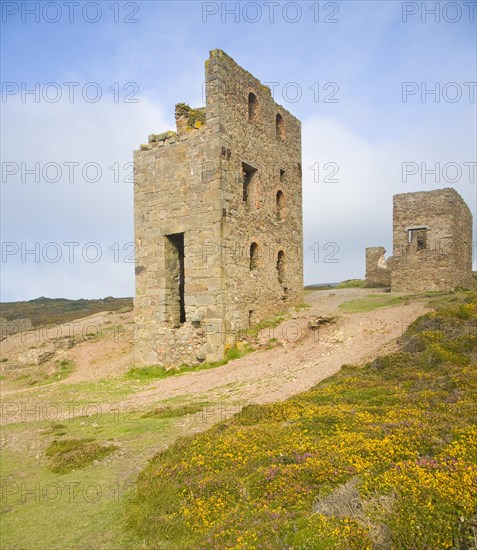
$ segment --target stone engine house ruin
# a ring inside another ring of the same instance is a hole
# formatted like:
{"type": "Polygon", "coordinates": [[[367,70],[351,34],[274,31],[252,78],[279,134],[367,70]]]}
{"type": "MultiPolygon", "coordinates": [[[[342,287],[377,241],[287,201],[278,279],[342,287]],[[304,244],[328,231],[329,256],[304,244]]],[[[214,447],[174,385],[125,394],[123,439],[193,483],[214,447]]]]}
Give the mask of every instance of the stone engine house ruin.
{"type": "Polygon", "coordinates": [[[393,197],[393,256],[386,261],[384,247],[366,248],[366,281],[371,285],[380,284],[391,287],[392,291],[429,291],[450,290],[457,287],[472,288],[473,284],[472,269],[472,216],[468,207],[457,191],[451,188],[437,190],[399,194],[393,197]]]}
{"type": "Polygon", "coordinates": [[[273,100],[270,89],[239,66],[221,50],[213,50],[205,64],[206,108],[191,109],[188,105],[178,104],[175,111],[177,131],[149,136],[149,142],[134,153],[135,179],[134,186],[136,261],[136,285],[135,308],[137,362],[163,365],[194,364],[221,359],[228,347],[234,345],[237,334],[273,312],[301,302],[303,292],[301,122],[273,100]]]}

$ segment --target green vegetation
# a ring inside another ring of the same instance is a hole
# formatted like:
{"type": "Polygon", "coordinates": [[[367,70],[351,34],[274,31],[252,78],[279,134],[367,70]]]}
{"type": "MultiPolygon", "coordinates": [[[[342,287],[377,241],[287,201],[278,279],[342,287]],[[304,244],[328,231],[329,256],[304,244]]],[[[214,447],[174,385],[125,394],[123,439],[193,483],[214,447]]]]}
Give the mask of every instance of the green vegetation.
{"type": "MultiPolygon", "coordinates": [[[[475,302],[475,295],[459,292],[421,295],[425,304],[445,309],[423,317],[409,328],[399,353],[380,358],[363,369],[348,366],[337,376],[283,404],[249,407],[230,421],[223,422],[203,436],[178,440],[171,456],[171,485],[165,486],[163,507],[155,508],[154,498],[161,500],[161,486],[145,500],[143,514],[137,514],[137,494],[129,496],[135,475],[157,451],[170,445],[183,433],[184,415],[190,415],[185,423],[201,430],[201,424],[219,416],[195,395],[183,395],[157,403],[152,411],[140,410],[132,397],[150,384],[150,379],[115,378],[71,384],[35,385],[22,394],[4,394],[4,402],[27,410],[26,421],[2,425],[2,545],[6,548],[88,548],[142,550],[149,548],[276,548],[315,549],[384,547],[425,549],[449,547],[451,536],[454,548],[473,549],[472,530],[477,524],[470,505],[469,488],[475,481],[475,442],[469,425],[475,422],[476,380],[475,311],[461,305],[475,302]],[[55,440],[88,440],[102,446],[119,445],[120,449],[83,467],[60,474],[51,471],[52,459],[45,455],[45,448],[55,440]],[[205,520],[213,522],[209,530],[196,533],[177,505],[208,510],[205,520]],[[190,444],[198,454],[180,490],[176,481],[181,474],[190,444]],[[230,533],[213,538],[228,521],[232,525],[235,505],[237,528],[233,524],[230,533]],[[68,412],[73,403],[75,413],[56,418],[56,407],[68,412]],[[143,522],[147,514],[152,527],[145,538],[143,522]],[[123,532],[125,506],[130,532],[123,532]],[[42,412],[34,404],[52,404],[42,412]],[[111,411],[101,403],[118,403],[111,411]],[[182,529],[184,544],[176,542],[182,529]],[[277,536],[270,531],[278,524],[277,536]],[[209,501],[218,505],[209,509],[209,501]]],[[[158,456],[141,478],[140,487],[145,487],[148,476],[162,463],[167,480],[164,454],[158,456]]]]}
{"type": "Polygon", "coordinates": [[[207,404],[208,403],[192,403],[188,404],[184,404],[178,407],[166,406],[158,407],[144,414],[142,418],[175,418],[197,413],[202,411],[207,404]]]}
{"type": "Polygon", "coordinates": [[[369,294],[369,295],[356,299],[345,302],[339,305],[339,309],[346,313],[359,313],[372,311],[379,308],[399,305],[410,301],[410,296],[402,296],[391,294],[369,294]]]}
{"type": "Polygon", "coordinates": [[[283,403],[247,406],[241,413],[201,434],[181,439],[154,458],[138,478],[137,489],[128,506],[126,520],[130,531],[143,541],[143,548],[168,549],[182,548],[259,549],[292,548],[313,550],[383,548],[405,549],[472,548],[477,524],[477,430],[475,426],[475,403],[477,399],[477,294],[460,292],[452,298],[456,301],[418,319],[401,338],[401,350],[379,358],[364,367],[346,366],[339,373],[311,389],[283,403]]]}
{"type": "Polygon", "coordinates": [[[4,302],[0,304],[1,308],[1,316],[10,321],[17,319],[30,319],[35,329],[41,326],[53,326],[59,324],[65,323],[100,312],[109,311],[119,311],[124,312],[126,308],[130,311],[133,305],[133,298],[117,298],[109,297],[102,299],[94,299],[90,300],[84,299],[77,300],[59,299],[53,299],[41,297],[36,299],[28,301],[12,302],[4,302]]]}
{"type": "MultiPolygon", "coordinates": [[[[29,388],[28,395],[31,400],[42,400],[66,402],[79,402],[84,401],[86,395],[88,398],[87,403],[114,401],[124,399],[147,386],[150,380],[131,380],[124,378],[108,378],[90,382],[84,382],[61,384],[35,385],[29,388]]],[[[3,403],[16,403],[18,400],[18,394],[10,393],[2,396],[3,403]]]]}
{"type": "MultiPolygon", "coordinates": [[[[0,503],[2,548],[19,548],[33,550],[76,548],[111,550],[141,550],[142,543],[123,531],[123,512],[126,496],[138,471],[158,449],[174,442],[182,431],[178,426],[183,418],[163,418],[143,417],[145,411],[132,401],[120,402],[110,413],[98,404],[101,399],[108,400],[116,395],[124,397],[124,389],[114,393],[114,385],[137,389],[145,386],[133,382],[113,379],[95,394],[95,386],[99,383],[75,384],[75,392],[59,393],[70,389],[70,385],[46,386],[41,391],[48,396],[45,402],[51,404],[47,409],[27,406],[27,411],[42,411],[26,414],[26,420],[13,424],[2,424],[2,499],[0,503]],[[52,460],[45,455],[45,449],[57,438],[68,440],[89,440],[103,446],[119,445],[120,449],[83,467],[59,474],[51,471],[52,460]],[[43,417],[54,418],[59,411],[68,413],[64,419],[43,421],[43,417]]],[[[179,407],[183,403],[192,401],[192,395],[183,395],[160,402],[155,405],[179,407]]],[[[200,427],[207,413],[190,418],[200,427]]],[[[18,395],[4,396],[18,400],[18,395]]],[[[38,390],[34,389],[28,395],[37,394],[38,390]]],[[[2,421],[9,419],[4,415],[2,421]]]]}
{"type": "Polygon", "coordinates": [[[368,312],[383,307],[389,307],[397,305],[409,303],[413,301],[421,301],[427,306],[433,308],[448,306],[459,303],[467,296],[469,295],[469,291],[456,289],[455,291],[449,292],[426,292],[418,294],[408,295],[403,295],[387,293],[375,294],[370,294],[363,297],[345,302],[338,307],[346,313],[355,313],[368,312]]]}
{"type": "Polygon", "coordinates": [[[48,435],[52,434],[56,437],[64,436],[67,432],[67,427],[65,424],[59,423],[52,423],[49,427],[40,432],[44,435],[48,435]]]}
{"type": "Polygon", "coordinates": [[[140,367],[134,367],[130,368],[128,372],[124,375],[126,379],[139,380],[145,381],[163,378],[174,375],[179,373],[180,369],[168,369],[155,365],[140,367]]]}
{"type": "Polygon", "coordinates": [[[125,379],[140,380],[145,381],[166,378],[172,376],[182,375],[187,373],[216,368],[224,365],[233,360],[238,359],[251,352],[254,349],[246,345],[241,349],[235,347],[228,350],[223,359],[216,362],[206,362],[196,365],[191,366],[186,364],[180,366],[176,368],[170,368],[154,365],[143,367],[132,367],[125,375],[125,379]]]}
{"type": "Polygon", "coordinates": [[[366,288],[366,282],[365,280],[357,279],[349,279],[351,280],[346,280],[341,282],[337,284],[335,288],[339,289],[342,288],[366,288]]]}
{"type": "Polygon", "coordinates": [[[56,382],[66,378],[74,371],[74,364],[71,360],[62,359],[54,362],[54,364],[49,366],[25,367],[24,372],[21,372],[15,376],[10,378],[14,384],[16,383],[20,384],[19,387],[26,386],[42,386],[56,382]]]}
{"type": "Polygon", "coordinates": [[[336,288],[336,284],[316,284],[312,285],[306,285],[304,288],[305,293],[307,292],[311,292],[325,290],[331,290],[336,288]]]}
{"type": "Polygon", "coordinates": [[[50,464],[49,469],[55,473],[64,473],[84,467],[96,460],[100,460],[117,449],[118,447],[114,445],[107,445],[97,442],[92,438],[84,438],[82,439],[55,440],[48,446],[45,452],[46,456],[50,458],[50,464]]]}
{"type": "Polygon", "coordinates": [[[205,124],[206,120],[206,115],[205,108],[191,108],[188,104],[182,103],[178,103],[175,108],[176,114],[180,116],[188,116],[188,128],[197,128],[205,124]]]}
{"type": "Polygon", "coordinates": [[[305,292],[313,291],[326,290],[340,289],[353,288],[382,288],[384,285],[369,285],[365,280],[359,279],[350,279],[337,283],[308,285],[304,287],[305,292]]]}
{"type": "Polygon", "coordinates": [[[74,362],[70,360],[66,359],[63,359],[55,361],[54,366],[54,371],[45,379],[43,383],[47,383],[64,379],[68,377],[72,373],[74,369],[74,362]]]}
{"type": "Polygon", "coordinates": [[[267,318],[263,320],[258,323],[254,324],[243,332],[246,337],[254,339],[258,338],[260,332],[266,329],[275,328],[279,326],[288,316],[288,312],[278,312],[278,313],[267,318]]]}
{"type": "Polygon", "coordinates": [[[302,303],[295,306],[295,311],[299,312],[300,311],[306,310],[312,307],[311,306],[311,305],[306,303],[302,303]]]}

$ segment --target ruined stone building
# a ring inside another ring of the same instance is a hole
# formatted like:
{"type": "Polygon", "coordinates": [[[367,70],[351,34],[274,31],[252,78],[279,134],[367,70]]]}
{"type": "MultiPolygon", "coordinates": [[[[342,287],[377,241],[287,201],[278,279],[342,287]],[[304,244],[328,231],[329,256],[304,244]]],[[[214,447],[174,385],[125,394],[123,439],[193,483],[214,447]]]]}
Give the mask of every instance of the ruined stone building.
{"type": "Polygon", "coordinates": [[[149,142],[134,153],[135,177],[135,199],[136,281],[135,313],[138,362],[165,365],[190,364],[221,359],[227,347],[233,345],[237,333],[274,312],[302,301],[303,283],[302,252],[302,210],[301,125],[297,119],[273,100],[270,89],[239,66],[221,50],[213,50],[205,64],[206,106],[195,110],[184,104],[176,105],[176,130],[149,136],[149,142]]]}
{"type": "Polygon", "coordinates": [[[366,250],[366,272],[365,279],[369,286],[391,286],[392,263],[393,257],[386,259],[385,256],[386,251],[384,247],[368,247],[366,250]]]}
{"type": "Polygon", "coordinates": [[[404,291],[408,292],[450,290],[457,287],[471,288],[473,284],[472,269],[472,216],[468,207],[457,191],[450,188],[429,191],[399,194],[393,197],[393,257],[386,260],[384,247],[366,248],[366,279],[369,284],[377,284],[390,285],[393,291],[404,291]]]}

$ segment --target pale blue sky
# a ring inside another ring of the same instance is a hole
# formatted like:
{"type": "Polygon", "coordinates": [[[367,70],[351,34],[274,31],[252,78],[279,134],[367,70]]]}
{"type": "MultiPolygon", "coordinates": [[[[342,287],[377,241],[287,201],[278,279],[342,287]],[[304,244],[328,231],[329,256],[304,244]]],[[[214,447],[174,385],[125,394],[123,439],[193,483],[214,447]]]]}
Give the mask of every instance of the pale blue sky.
{"type": "MultiPolygon", "coordinates": [[[[65,2],[52,2],[60,11],[41,12],[45,3],[38,3],[38,23],[23,11],[35,8],[35,2],[2,2],[2,40],[2,241],[8,243],[2,258],[2,300],[32,299],[40,295],[72,298],[134,295],[133,263],[125,262],[133,236],[132,184],[126,181],[124,164],[132,160],[132,150],[147,141],[147,135],[173,129],[174,104],[181,101],[201,106],[205,61],[211,49],[221,48],[263,82],[276,82],[275,99],[302,120],[305,251],[305,283],[333,281],[364,276],[364,247],[384,244],[391,254],[392,194],[452,186],[461,193],[476,217],[476,181],[467,164],[476,161],[476,100],[469,95],[476,80],[476,2],[459,2],[460,13],[448,2],[437,2],[440,20],[422,12],[422,2],[385,2],[280,2],[275,7],[274,21],[269,20],[270,2],[240,2],[238,22],[230,12],[223,23],[221,17],[238,2],[89,2],[101,8],[101,16],[95,24],[86,20],[95,16],[94,7],[83,15],[86,2],[80,2],[70,23],[65,2]],[[457,163],[463,174],[457,181],[447,181],[442,170],[437,183],[431,176],[422,181],[419,173],[402,182],[402,162],[432,165],[457,163]],[[21,88],[33,88],[36,84],[58,83],[62,96],[58,103],[21,95],[21,88]],[[415,88],[442,86],[439,103],[430,94],[423,103],[419,92],[402,101],[402,82],[415,82],[415,88]],[[37,183],[32,175],[22,173],[22,168],[32,168],[38,161],[41,169],[49,162],[62,165],[62,176],[56,183],[51,171],[37,183]],[[314,182],[314,163],[323,167],[327,162],[339,165],[338,182],[314,182]],[[80,172],[89,162],[100,166],[103,172],[97,183],[85,181],[80,172]],[[85,101],[79,90],[92,81],[103,96],[96,104],[85,101]],[[324,263],[323,247],[331,241],[338,244],[337,263],[324,263]],[[64,163],[79,162],[79,171],[70,183],[64,163]],[[87,243],[97,242],[103,256],[95,263],[83,256],[94,257],[95,248],[84,249],[87,243]],[[303,93],[299,101],[288,101],[283,91],[294,92],[297,84],[303,93]],[[65,82],[80,82],[70,104],[65,82]],[[337,103],[324,103],[323,98],[338,86],[337,103]],[[67,242],[77,242],[72,262],[68,262],[67,242]],[[125,92],[135,92],[138,103],[124,103],[125,92]],[[323,250],[318,263],[310,246],[323,250]],[[115,83],[119,84],[120,102],[114,102],[115,83]],[[40,249],[40,258],[21,251],[40,249]],[[121,166],[117,183],[112,166],[121,166]],[[124,23],[129,13],[138,23],[124,23]],[[462,92],[460,100],[453,101],[455,90],[462,92]],[[16,163],[20,169],[16,175],[9,172],[16,163]],[[56,262],[50,261],[60,250],[62,257],[56,262]],[[320,102],[313,94],[320,89],[320,102]],[[403,11],[410,13],[404,23],[403,11]],[[314,21],[319,9],[320,22],[314,21]],[[58,22],[47,22],[60,15],[58,22]]],[[[426,2],[428,11],[437,3],[426,2]]]]}

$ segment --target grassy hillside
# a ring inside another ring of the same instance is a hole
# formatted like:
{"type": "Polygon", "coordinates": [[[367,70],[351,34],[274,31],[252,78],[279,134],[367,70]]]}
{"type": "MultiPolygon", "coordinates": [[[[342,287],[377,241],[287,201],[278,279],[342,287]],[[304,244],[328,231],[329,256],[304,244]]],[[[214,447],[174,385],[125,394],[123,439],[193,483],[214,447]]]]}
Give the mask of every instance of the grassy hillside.
{"type": "Polygon", "coordinates": [[[460,303],[448,304],[418,319],[401,338],[401,351],[382,357],[363,367],[345,366],[340,373],[288,401],[264,406],[250,405],[239,414],[204,433],[181,440],[154,458],[140,476],[134,497],[129,502],[126,519],[131,532],[145,542],[143,548],[165,549],[198,548],[343,549],[388,548],[404,549],[473,548],[476,531],[477,455],[476,403],[477,399],[477,294],[460,292],[454,299],[460,303]]]}
{"type": "Polygon", "coordinates": [[[0,304],[0,316],[9,321],[17,319],[31,319],[32,323],[34,327],[59,324],[69,322],[76,319],[104,311],[116,311],[125,308],[131,309],[133,305],[133,298],[117,298],[109,297],[102,299],[88,299],[71,300],[59,298],[55,299],[41,297],[36,299],[28,301],[10,302],[4,302],[0,304]]]}

